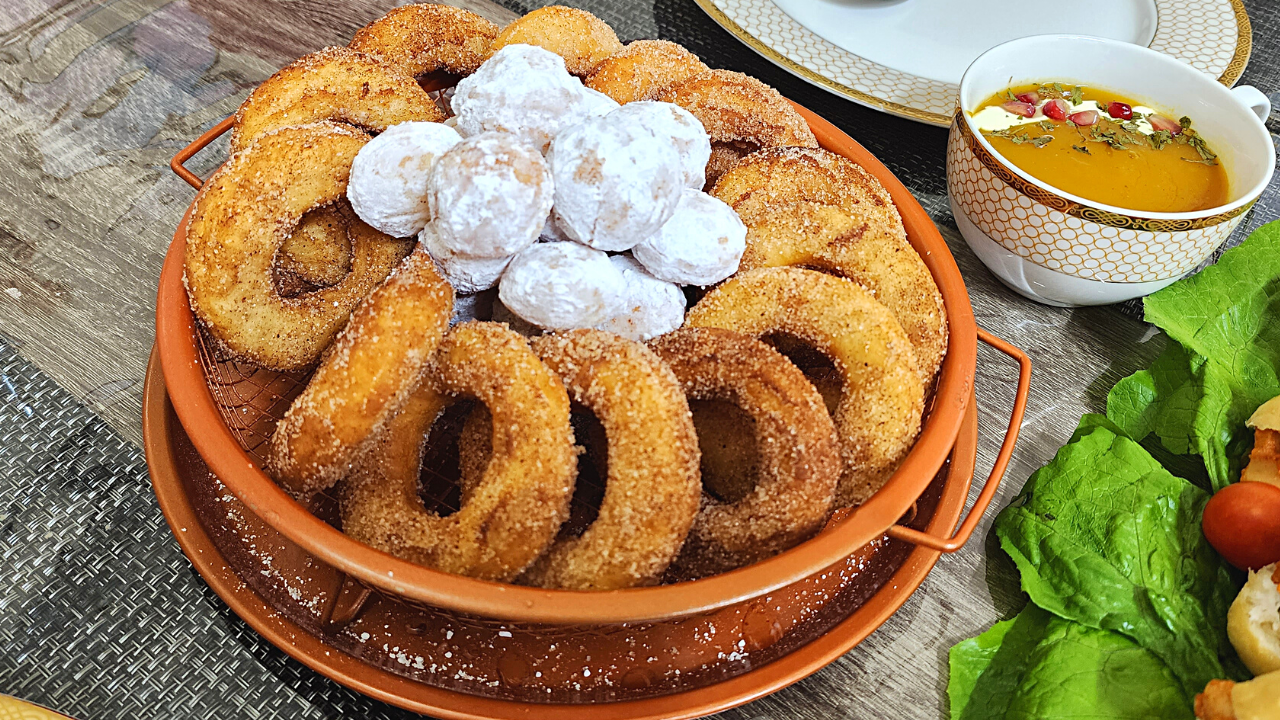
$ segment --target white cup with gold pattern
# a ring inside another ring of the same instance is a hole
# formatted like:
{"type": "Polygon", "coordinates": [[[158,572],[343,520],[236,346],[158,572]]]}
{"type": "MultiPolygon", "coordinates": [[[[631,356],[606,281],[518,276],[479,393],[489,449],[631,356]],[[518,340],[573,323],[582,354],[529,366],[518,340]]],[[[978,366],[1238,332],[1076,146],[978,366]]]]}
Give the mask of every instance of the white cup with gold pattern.
{"type": "Polygon", "coordinates": [[[992,48],[971,63],[960,84],[960,104],[951,127],[947,153],[948,191],[957,226],[976,255],[1008,286],[1034,301],[1061,306],[1109,304],[1147,295],[1181,278],[1205,260],[1230,235],[1270,181],[1276,162],[1276,151],[1263,123],[1271,109],[1267,97],[1250,85],[1229,89],[1181,61],[1143,47],[1116,41],[1076,35],[1046,35],[1018,39],[992,48]],[[1193,118],[1195,129],[1217,153],[1229,180],[1228,203],[1202,211],[1177,213],[1137,211],[1098,203],[1059,190],[1004,160],[977,128],[970,117],[986,99],[1010,86],[1054,81],[1103,89],[1193,118]]]}

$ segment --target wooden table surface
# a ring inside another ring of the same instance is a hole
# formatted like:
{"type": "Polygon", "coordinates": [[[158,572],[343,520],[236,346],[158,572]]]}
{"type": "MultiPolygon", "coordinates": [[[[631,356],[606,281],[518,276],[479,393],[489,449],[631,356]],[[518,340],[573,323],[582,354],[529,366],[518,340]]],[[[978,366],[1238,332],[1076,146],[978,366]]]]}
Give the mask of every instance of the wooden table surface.
{"type": "MultiPolygon", "coordinates": [[[[108,434],[138,446],[142,381],[153,338],[155,283],[173,230],[195,193],[166,168],[173,153],[236,108],[249,90],[280,66],[321,46],[346,43],[355,30],[397,3],[385,0],[0,0],[0,334],[0,342],[109,425],[108,434]]],[[[682,42],[716,66],[748,71],[834,121],[884,160],[920,199],[947,237],[968,283],[979,324],[1029,350],[1037,367],[1022,440],[995,506],[1006,504],[1034,469],[1046,462],[1069,436],[1081,413],[1100,410],[1107,387],[1152,360],[1161,343],[1129,307],[1068,310],[1034,306],[996,283],[959,238],[946,203],[943,165],[945,131],[878,114],[816,90],[758,58],[708,19],[690,0],[597,0],[578,3],[613,23],[623,38],[662,37],[682,42]]],[[[831,666],[790,689],[724,715],[735,718],[945,718],[946,652],[951,645],[1016,612],[1023,602],[1011,564],[988,535],[992,511],[967,549],[943,559],[918,593],[877,633],[831,666]]],[[[256,667],[234,617],[220,631],[173,645],[181,652],[217,654],[227,674],[206,673],[195,680],[145,664],[122,675],[107,656],[81,657],[69,646],[61,659],[8,653],[25,626],[0,604],[0,693],[39,667],[47,680],[21,686],[23,695],[83,717],[150,716],[126,698],[131,679],[188,699],[169,708],[164,717],[406,717],[392,708],[360,699],[285,659],[256,667]]],[[[984,350],[979,359],[980,472],[990,466],[1008,413],[1016,372],[1003,356],[984,350]]],[[[1254,56],[1245,78],[1269,94],[1280,90],[1280,12],[1275,3],[1252,3],[1254,56]]],[[[1245,224],[1248,230],[1280,215],[1280,193],[1274,183],[1245,224]]],[[[225,138],[188,165],[204,176],[225,158],[225,138]]],[[[503,23],[516,14],[510,8],[478,0],[459,3],[503,23]]],[[[123,485],[149,513],[160,516],[144,483],[123,485]]],[[[25,450],[0,427],[0,460],[25,450]]],[[[195,595],[204,590],[197,576],[179,573],[171,580],[195,595]]],[[[16,541],[0,536],[0,551],[23,551],[16,541]]],[[[508,7],[523,11],[545,3],[510,1],[508,7]]],[[[155,605],[131,610],[161,616],[166,609],[155,605]]],[[[214,598],[205,611],[226,614],[214,598]]]]}

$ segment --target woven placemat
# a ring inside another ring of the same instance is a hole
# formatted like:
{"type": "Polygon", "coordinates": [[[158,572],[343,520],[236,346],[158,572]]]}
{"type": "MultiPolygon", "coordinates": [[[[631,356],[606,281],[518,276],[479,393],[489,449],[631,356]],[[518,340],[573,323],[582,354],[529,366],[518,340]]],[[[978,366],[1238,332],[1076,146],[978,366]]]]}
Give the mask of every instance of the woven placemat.
{"type": "MultiPolygon", "coordinates": [[[[385,719],[415,717],[349,691],[301,666],[248,629],[196,576],[170,535],[153,497],[142,453],[24,359],[11,344],[0,337],[0,566],[6,570],[0,592],[0,690],[82,719],[185,718],[283,720],[333,718],[385,719]]],[[[1043,368],[1022,443],[1059,443],[1063,431],[1040,411],[1071,415],[1059,403],[1078,389],[1061,384],[1071,373],[1052,364],[1080,365],[1083,353],[1110,356],[1094,336],[1063,339],[1062,318],[1071,312],[1021,305],[1020,319],[1008,318],[1008,306],[1022,302],[996,284],[958,238],[945,198],[944,131],[870,111],[805,84],[764,60],[719,28],[690,0],[583,0],[574,2],[608,20],[623,38],[660,37],[684,44],[711,64],[753,74],[836,123],[884,161],[922,202],[949,240],[970,286],[978,321],[1029,349],[1043,368]],[[1072,354],[1063,354],[1062,343],[1072,343],[1072,354]]],[[[896,644],[926,633],[937,641],[932,654],[915,652],[928,667],[945,665],[945,638],[972,635],[971,628],[948,628],[951,599],[969,576],[979,589],[1017,588],[1011,570],[986,559],[977,540],[976,552],[948,558],[887,627],[821,677],[724,716],[738,720],[773,718],[942,717],[942,685],[925,677],[923,687],[883,677],[896,644]]],[[[1270,92],[1280,90],[1280,4],[1249,2],[1254,29],[1254,56],[1242,80],[1270,92]]],[[[985,354],[979,372],[980,398],[1008,392],[1008,374],[985,354]]],[[[1280,184],[1272,186],[1232,242],[1268,218],[1280,217],[1280,184]]],[[[992,439],[1000,433],[998,411],[983,415],[979,466],[990,460],[992,439]]],[[[1097,382],[1104,387],[1145,362],[1138,356],[1118,360],[1097,382]]],[[[997,505],[1007,502],[1030,470],[1016,460],[997,505]]],[[[129,46],[127,25],[111,37],[112,48],[129,46]]],[[[504,2],[521,13],[546,3],[504,2]]],[[[1017,601],[1016,596],[991,598],[999,608],[1017,601]]],[[[1084,311],[1090,317],[1115,318],[1101,311],[1084,311]]]]}

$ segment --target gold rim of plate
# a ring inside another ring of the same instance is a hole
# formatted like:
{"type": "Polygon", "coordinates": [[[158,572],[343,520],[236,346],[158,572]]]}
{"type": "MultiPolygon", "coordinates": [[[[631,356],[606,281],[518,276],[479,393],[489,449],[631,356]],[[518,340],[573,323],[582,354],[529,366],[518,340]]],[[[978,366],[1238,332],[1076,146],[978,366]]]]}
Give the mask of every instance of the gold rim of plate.
{"type": "MultiPolygon", "coordinates": [[[[894,115],[942,127],[948,126],[953,118],[950,112],[936,112],[900,102],[888,100],[837,81],[783,54],[767,43],[746,30],[719,6],[725,0],[694,0],[716,22],[742,42],[772,62],[814,84],[859,103],[894,115]]],[[[1242,0],[1218,0],[1231,5],[1236,26],[1235,46],[1231,59],[1216,79],[1230,88],[1242,75],[1250,57],[1252,46],[1251,24],[1242,0]]],[[[792,31],[804,34],[806,40],[897,76],[916,78],[912,75],[870,62],[825,40],[797,23],[768,0],[764,0],[793,27],[792,31]]],[[[1157,8],[1157,30],[1149,47],[1162,51],[1172,41],[1188,38],[1187,33],[1197,28],[1173,28],[1171,37],[1161,38],[1160,18],[1170,15],[1179,0],[1155,0],[1157,8]]],[[[926,81],[936,92],[945,87],[955,88],[954,84],[937,81],[926,81]]]]}

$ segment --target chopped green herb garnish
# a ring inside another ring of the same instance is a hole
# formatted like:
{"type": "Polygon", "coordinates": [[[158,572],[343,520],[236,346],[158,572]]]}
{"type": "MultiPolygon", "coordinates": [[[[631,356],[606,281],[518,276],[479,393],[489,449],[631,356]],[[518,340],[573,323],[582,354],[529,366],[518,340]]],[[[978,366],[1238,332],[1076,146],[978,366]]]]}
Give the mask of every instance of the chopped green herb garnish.
{"type": "Polygon", "coordinates": [[[1183,130],[1187,130],[1191,127],[1192,121],[1188,116],[1182,116],[1179,120],[1179,124],[1183,130]]]}
{"type": "Polygon", "coordinates": [[[1173,140],[1173,136],[1169,131],[1163,130],[1158,130],[1147,136],[1148,140],[1154,149],[1159,150],[1173,140]]]}
{"type": "Polygon", "coordinates": [[[1120,125],[1125,131],[1135,134],[1140,134],[1140,126],[1136,122],[1132,121],[1121,122],[1120,125]]]}
{"type": "Polygon", "coordinates": [[[1039,124],[1040,127],[1047,132],[1051,131],[1055,128],[1055,124],[1048,120],[1042,120],[1039,124]]]}
{"type": "Polygon", "coordinates": [[[1017,145],[1026,144],[1031,144],[1035,147],[1039,148],[1044,146],[1051,142],[1053,138],[1051,135],[1041,135],[1033,137],[1024,132],[1016,132],[1010,128],[994,131],[985,131],[990,136],[1002,137],[1017,145]]]}
{"type": "Polygon", "coordinates": [[[1084,154],[1091,155],[1091,153],[1087,147],[1079,145],[1073,145],[1072,148],[1084,154]]]}
{"type": "Polygon", "coordinates": [[[1203,139],[1192,131],[1189,130],[1183,133],[1188,136],[1187,143],[1197,151],[1203,161],[1207,164],[1216,164],[1216,154],[1211,151],[1203,139]]]}
{"type": "Polygon", "coordinates": [[[1083,101],[1083,92],[1081,86],[1073,86],[1070,94],[1073,105],[1080,105],[1083,101]]]}
{"type": "Polygon", "coordinates": [[[1016,101],[1016,96],[1010,89],[1006,89],[1005,94],[1008,100],[1012,101],[1016,101]]]}

